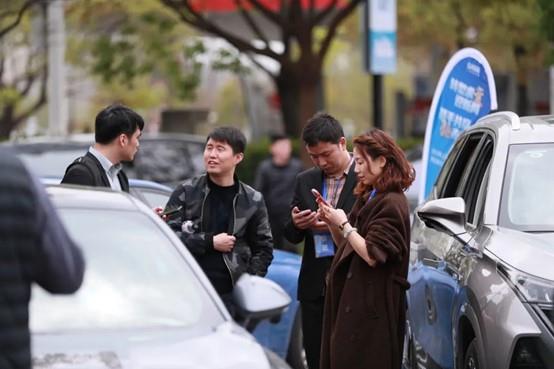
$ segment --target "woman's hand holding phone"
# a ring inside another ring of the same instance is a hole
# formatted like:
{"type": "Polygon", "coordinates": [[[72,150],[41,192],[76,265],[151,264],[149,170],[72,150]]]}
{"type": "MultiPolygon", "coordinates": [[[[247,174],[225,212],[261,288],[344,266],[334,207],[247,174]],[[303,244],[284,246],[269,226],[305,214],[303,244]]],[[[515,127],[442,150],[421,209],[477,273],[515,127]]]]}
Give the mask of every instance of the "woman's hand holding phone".
{"type": "Polygon", "coordinates": [[[312,187],[311,191],[314,196],[316,201],[318,204],[319,205],[321,203],[325,205],[330,206],[327,202],[319,192],[317,189],[313,188],[312,187]]]}

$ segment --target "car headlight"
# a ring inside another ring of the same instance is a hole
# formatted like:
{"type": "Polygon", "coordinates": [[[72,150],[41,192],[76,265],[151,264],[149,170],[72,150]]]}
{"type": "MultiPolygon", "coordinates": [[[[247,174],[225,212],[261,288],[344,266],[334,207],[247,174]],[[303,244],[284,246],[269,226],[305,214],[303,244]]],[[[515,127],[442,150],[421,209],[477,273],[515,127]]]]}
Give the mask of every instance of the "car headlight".
{"type": "Polygon", "coordinates": [[[543,306],[554,306],[554,281],[552,281],[536,277],[509,267],[503,265],[499,265],[500,272],[506,276],[516,289],[522,299],[527,302],[533,304],[537,304],[543,306]]]}

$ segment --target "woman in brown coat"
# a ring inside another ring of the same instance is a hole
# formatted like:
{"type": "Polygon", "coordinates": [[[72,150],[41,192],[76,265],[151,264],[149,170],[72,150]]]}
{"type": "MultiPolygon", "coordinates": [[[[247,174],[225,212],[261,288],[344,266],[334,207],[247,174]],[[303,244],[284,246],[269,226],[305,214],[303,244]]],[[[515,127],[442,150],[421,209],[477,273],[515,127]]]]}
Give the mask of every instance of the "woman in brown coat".
{"type": "Polygon", "coordinates": [[[321,356],[321,369],[397,369],[401,367],[406,305],[405,292],[409,285],[406,279],[409,259],[410,222],[408,202],[403,192],[413,182],[415,175],[403,152],[389,135],[380,130],[375,129],[354,138],[354,158],[358,184],[355,190],[357,201],[348,217],[341,209],[334,209],[320,199],[319,204],[320,218],[328,224],[336,244],[340,245],[328,274],[321,356]]]}

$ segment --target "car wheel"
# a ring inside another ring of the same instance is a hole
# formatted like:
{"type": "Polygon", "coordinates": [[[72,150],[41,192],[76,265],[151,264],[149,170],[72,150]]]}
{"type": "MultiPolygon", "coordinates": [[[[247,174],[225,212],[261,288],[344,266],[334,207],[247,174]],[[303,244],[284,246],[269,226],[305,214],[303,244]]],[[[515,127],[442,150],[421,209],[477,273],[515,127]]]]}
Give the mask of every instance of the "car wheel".
{"type": "Polygon", "coordinates": [[[302,323],[301,312],[299,308],[296,313],[292,329],[291,337],[288,350],[287,358],[287,362],[295,369],[308,369],[307,360],[305,350],[303,344],[303,338],[302,323]]]}
{"type": "Polygon", "coordinates": [[[477,341],[475,337],[470,343],[466,351],[464,358],[464,369],[477,369],[481,368],[480,361],[478,356],[477,347],[477,341]]]}

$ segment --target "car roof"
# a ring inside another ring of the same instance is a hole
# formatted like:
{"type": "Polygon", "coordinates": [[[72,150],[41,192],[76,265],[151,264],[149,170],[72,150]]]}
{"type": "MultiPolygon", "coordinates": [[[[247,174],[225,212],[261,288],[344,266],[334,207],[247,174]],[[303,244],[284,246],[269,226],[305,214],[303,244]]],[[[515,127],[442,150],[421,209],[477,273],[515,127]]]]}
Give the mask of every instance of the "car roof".
{"type": "Polygon", "coordinates": [[[75,208],[98,209],[105,209],[125,211],[136,211],[142,209],[138,200],[134,198],[130,195],[124,192],[116,191],[106,188],[77,186],[67,185],[53,185],[46,188],[48,194],[50,198],[58,208],[75,208]]]}
{"type": "MultiPolygon", "coordinates": [[[[72,144],[76,146],[87,146],[94,143],[94,134],[74,134],[66,136],[37,136],[26,138],[19,138],[2,144],[4,145],[13,146],[37,145],[54,146],[60,144],[72,144]]],[[[174,133],[160,132],[154,133],[144,132],[141,136],[140,140],[148,141],[165,140],[169,140],[184,141],[202,144],[205,144],[205,137],[200,135],[183,133],[174,133]]]]}
{"type": "Polygon", "coordinates": [[[485,128],[492,129],[495,133],[509,144],[534,143],[541,143],[554,142],[554,115],[532,116],[519,117],[515,113],[509,112],[499,112],[488,115],[481,119],[476,124],[465,132],[470,133],[485,128]]]}

